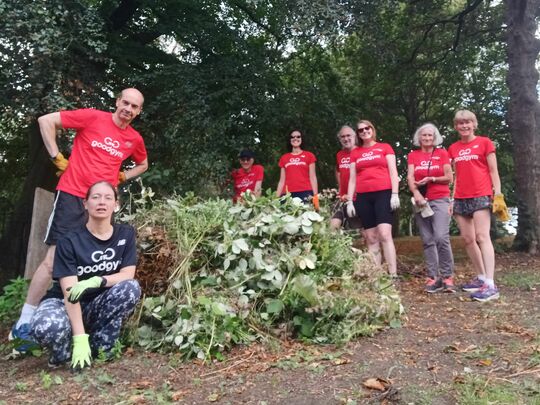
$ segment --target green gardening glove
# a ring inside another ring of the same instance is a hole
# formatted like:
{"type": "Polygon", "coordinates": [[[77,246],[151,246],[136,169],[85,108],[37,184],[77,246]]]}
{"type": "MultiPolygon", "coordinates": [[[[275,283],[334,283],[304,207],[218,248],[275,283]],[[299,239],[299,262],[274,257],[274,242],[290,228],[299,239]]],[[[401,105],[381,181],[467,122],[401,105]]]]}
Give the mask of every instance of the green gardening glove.
{"type": "Polygon", "coordinates": [[[82,334],[80,335],[73,336],[73,343],[72,354],[71,367],[75,369],[81,369],[85,367],[91,365],[91,349],[89,343],[89,334],[82,334]]]}
{"type": "Polygon", "coordinates": [[[71,303],[77,303],[84,295],[87,290],[91,289],[95,289],[100,287],[104,287],[107,281],[103,277],[95,276],[88,279],[77,282],[73,287],[69,287],[65,290],[69,291],[68,301],[71,303]]]}

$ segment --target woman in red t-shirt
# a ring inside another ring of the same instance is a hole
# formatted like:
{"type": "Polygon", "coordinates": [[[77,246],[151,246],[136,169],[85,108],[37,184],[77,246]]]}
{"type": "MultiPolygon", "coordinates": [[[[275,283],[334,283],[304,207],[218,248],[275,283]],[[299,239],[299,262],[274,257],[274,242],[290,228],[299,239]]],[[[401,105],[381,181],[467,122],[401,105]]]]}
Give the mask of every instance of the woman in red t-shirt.
{"type": "Polygon", "coordinates": [[[280,179],[277,188],[277,195],[281,196],[289,192],[292,197],[298,197],[305,201],[312,197],[312,201],[315,209],[319,210],[318,193],[318,186],[315,167],[316,157],[310,152],[303,150],[301,147],[305,138],[303,134],[300,130],[295,129],[288,134],[287,139],[287,147],[289,152],[281,156],[279,161],[280,173],[280,179]]]}
{"type": "Polygon", "coordinates": [[[425,286],[425,292],[432,293],[439,291],[452,292],[456,291],[453,279],[454,263],[449,234],[450,214],[449,210],[450,200],[450,191],[449,186],[453,178],[452,171],[447,151],[443,148],[437,148],[442,142],[442,137],[436,127],[430,123],[426,123],[418,128],[413,137],[413,144],[421,148],[408,153],[408,172],[407,179],[409,188],[413,195],[415,218],[423,244],[425,260],[427,265],[428,275],[425,286]]]}
{"type": "Polygon", "coordinates": [[[467,110],[461,110],[456,112],[454,119],[454,127],[459,134],[460,140],[451,145],[448,152],[453,164],[456,176],[454,188],[454,200],[451,206],[469,257],[477,274],[471,282],[462,286],[462,290],[472,292],[471,298],[480,301],[487,301],[499,298],[499,292],[494,282],[495,262],[494,250],[490,236],[491,213],[490,209],[494,191],[493,212],[508,219],[508,215],[504,197],[501,192],[501,184],[498,172],[494,145],[488,137],[474,135],[479,123],[475,114],[467,110]]]}
{"type": "Polygon", "coordinates": [[[395,246],[392,237],[393,211],[400,207],[398,193],[399,182],[395,154],[391,146],[385,143],[376,142],[376,131],[372,123],[366,120],[360,120],[357,124],[357,142],[359,146],[351,151],[350,160],[350,174],[347,195],[347,211],[350,216],[358,214],[364,228],[362,231],[368,247],[368,251],[373,255],[376,264],[380,265],[382,261],[380,250],[381,245],[391,277],[397,277],[397,267],[395,246]],[[352,198],[356,192],[356,199],[352,198]]]}

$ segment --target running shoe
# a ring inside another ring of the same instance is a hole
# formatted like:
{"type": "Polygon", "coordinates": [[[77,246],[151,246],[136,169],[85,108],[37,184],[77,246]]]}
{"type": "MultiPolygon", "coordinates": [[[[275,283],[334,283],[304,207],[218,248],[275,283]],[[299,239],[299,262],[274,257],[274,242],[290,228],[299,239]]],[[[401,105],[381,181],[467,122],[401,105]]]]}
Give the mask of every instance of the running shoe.
{"type": "Polygon", "coordinates": [[[488,285],[484,284],[484,286],[478,291],[473,293],[470,297],[474,300],[482,302],[484,302],[497,299],[499,298],[499,292],[497,288],[498,287],[489,287],[488,285]]]}
{"type": "Polygon", "coordinates": [[[13,354],[23,354],[27,352],[33,348],[37,346],[30,335],[30,323],[22,323],[18,328],[14,325],[8,337],[8,341],[14,341],[13,354]]]}
{"type": "Polygon", "coordinates": [[[434,279],[429,277],[426,281],[424,290],[428,293],[434,293],[442,290],[443,288],[443,284],[441,279],[440,278],[434,279]]]}
{"type": "Polygon", "coordinates": [[[470,282],[463,285],[462,286],[462,290],[468,292],[474,292],[478,291],[483,287],[484,283],[484,282],[477,277],[476,277],[470,282]]]}
{"type": "Polygon", "coordinates": [[[442,279],[444,280],[442,282],[443,286],[444,292],[454,293],[456,292],[456,288],[452,276],[442,279]]]}

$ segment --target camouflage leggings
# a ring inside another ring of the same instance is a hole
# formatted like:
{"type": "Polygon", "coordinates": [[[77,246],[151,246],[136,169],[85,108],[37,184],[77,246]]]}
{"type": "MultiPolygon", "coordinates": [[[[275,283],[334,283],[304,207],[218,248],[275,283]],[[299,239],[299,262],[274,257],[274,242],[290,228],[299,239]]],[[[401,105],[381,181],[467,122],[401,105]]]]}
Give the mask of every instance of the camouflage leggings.
{"type": "MultiPolygon", "coordinates": [[[[89,302],[81,302],[82,315],[86,333],[90,335],[90,345],[93,356],[97,355],[100,349],[106,352],[112,348],[119,335],[122,323],[133,311],[139,300],[141,293],[139,283],[135,280],[125,280],[111,287],[89,302]]],[[[41,302],[30,322],[31,334],[37,343],[51,351],[49,362],[56,364],[67,362],[71,356],[71,344],[72,338],[71,325],[62,299],[56,298],[50,298],[41,302]]]]}

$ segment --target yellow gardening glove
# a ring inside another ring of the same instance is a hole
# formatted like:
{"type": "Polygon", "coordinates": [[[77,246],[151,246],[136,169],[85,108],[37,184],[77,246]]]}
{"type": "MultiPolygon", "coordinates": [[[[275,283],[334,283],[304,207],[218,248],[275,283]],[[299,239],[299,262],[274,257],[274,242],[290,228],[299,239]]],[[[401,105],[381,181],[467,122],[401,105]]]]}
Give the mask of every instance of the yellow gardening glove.
{"type": "Polygon", "coordinates": [[[492,211],[495,215],[497,219],[503,222],[507,221],[511,219],[507,206],[504,199],[504,195],[502,194],[498,194],[494,196],[492,211]]]}
{"type": "Polygon", "coordinates": [[[121,184],[127,181],[126,175],[124,171],[120,171],[118,177],[118,184],[121,184]]]}
{"type": "Polygon", "coordinates": [[[63,155],[60,151],[55,157],[51,158],[51,160],[55,166],[59,169],[60,172],[64,172],[67,169],[69,162],[63,155]]]}
{"type": "Polygon", "coordinates": [[[91,350],[89,342],[89,334],[74,335],[73,337],[72,356],[71,365],[73,369],[82,369],[87,366],[91,366],[91,350]]]}

